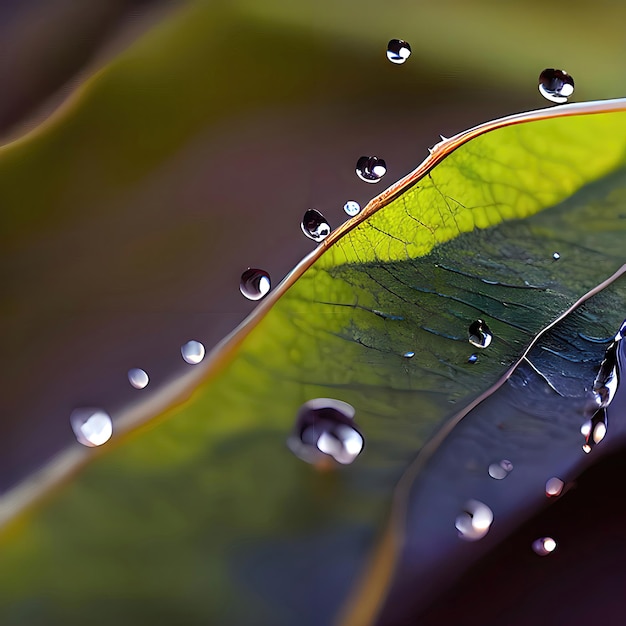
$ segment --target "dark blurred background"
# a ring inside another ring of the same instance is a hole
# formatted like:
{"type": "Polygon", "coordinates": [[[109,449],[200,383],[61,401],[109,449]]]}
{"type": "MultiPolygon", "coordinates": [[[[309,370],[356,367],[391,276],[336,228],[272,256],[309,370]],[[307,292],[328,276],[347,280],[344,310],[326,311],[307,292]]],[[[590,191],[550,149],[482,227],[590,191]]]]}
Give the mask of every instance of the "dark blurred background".
{"type": "Polygon", "coordinates": [[[244,0],[218,2],[195,0],[5,0],[0,3],[0,194],[0,334],[3,366],[0,430],[0,489],[6,490],[74,440],[67,417],[76,406],[102,406],[113,415],[184,369],[179,346],[193,337],[211,348],[254,308],[238,291],[239,274],[250,265],[268,270],[275,285],[313,245],[300,233],[299,222],[306,208],[317,207],[335,227],[346,218],[341,206],[350,198],[363,204],[418,164],[441,134],[448,136],[492,117],[548,105],[537,92],[537,76],[546,66],[566,69],[576,78],[575,100],[622,96],[625,90],[626,4],[615,1],[524,2],[460,1],[419,2],[244,0]],[[358,156],[373,154],[384,157],[389,169],[384,181],[376,186],[363,183],[353,173],[358,156]],[[393,37],[409,40],[414,53],[404,65],[394,66],[385,59],[386,42],[393,37]],[[144,393],[131,388],[125,375],[130,367],[143,367],[152,376],[144,393]]]}

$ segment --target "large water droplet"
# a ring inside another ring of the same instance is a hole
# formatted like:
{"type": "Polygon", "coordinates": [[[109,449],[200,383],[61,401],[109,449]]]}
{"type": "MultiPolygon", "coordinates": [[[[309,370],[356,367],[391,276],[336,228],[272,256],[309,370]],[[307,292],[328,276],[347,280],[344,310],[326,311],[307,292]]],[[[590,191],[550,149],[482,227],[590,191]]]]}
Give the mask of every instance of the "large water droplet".
{"type": "Polygon", "coordinates": [[[469,342],[476,347],[481,348],[487,348],[491,343],[493,336],[487,324],[482,320],[478,319],[470,324],[469,329],[469,342]]]}
{"type": "Polygon", "coordinates": [[[331,228],[324,216],[318,211],[314,209],[310,209],[305,212],[301,225],[301,228],[304,234],[311,239],[317,242],[320,242],[330,234],[331,228]]]}
{"type": "Polygon", "coordinates": [[[103,410],[92,408],[81,408],[73,411],[70,417],[70,423],[72,428],[79,443],[89,447],[96,447],[102,445],[111,438],[113,430],[111,417],[103,410]]]}
{"type": "Polygon", "coordinates": [[[193,365],[200,363],[205,358],[205,347],[201,342],[194,340],[190,340],[181,347],[181,355],[186,362],[193,365]]]}
{"type": "Polygon", "coordinates": [[[549,68],[540,73],[538,87],[540,92],[546,99],[559,104],[567,102],[568,98],[574,93],[574,80],[567,72],[557,69],[549,68]]]}
{"type": "Polygon", "coordinates": [[[532,548],[537,554],[541,556],[545,556],[551,553],[555,550],[557,546],[556,542],[553,538],[549,537],[545,537],[535,540],[532,544],[532,548]]]}
{"type": "Polygon", "coordinates": [[[326,398],[317,398],[306,403],[299,409],[293,431],[287,442],[289,448],[300,458],[309,463],[326,466],[331,459],[340,464],[351,464],[361,452],[364,445],[364,438],[357,429],[353,421],[355,411],[351,405],[342,401],[326,398]]]}
{"type": "Polygon", "coordinates": [[[511,472],[513,468],[513,464],[508,460],[503,460],[497,463],[493,463],[489,466],[488,471],[489,475],[493,478],[497,480],[501,480],[505,478],[511,472]]]}
{"type": "Polygon", "coordinates": [[[133,368],[128,371],[128,379],[130,383],[134,388],[139,389],[144,389],[148,385],[149,381],[149,377],[147,373],[143,369],[139,368],[133,368]]]}
{"type": "Polygon", "coordinates": [[[403,40],[399,39],[393,39],[389,41],[386,52],[388,60],[395,64],[403,64],[409,57],[411,53],[411,48],[410,44],[403,40]]]}
{"type": "Polygon", "coordinates": [[[547,497],[555,497],[560,495],[562,491],[564,486],[564,482],[560,479],[556,477],[551,477],[546,483],[545,490],[547,497]]]}
{"type": "Polygon", "coordinates": [[[480,539],[486,535],[493,521],[493,511],[485,504],[476,500],[470,500],[465,505],[462,513],[455,519],[455,526],[458,531],[461,538],[470,541],[474,541],[480,539]]]}
{"type": "Polygon", "coordinates": [[[358,159],[356,167],[356,172],[360,179],[366,182],[371,183],[379,182],[386,172],[386,164],[384,160],[374,156],[363,156],[358,159]]]}
{"type": "Polygon", "coordinates": [[[269,274],[264,270],[253,268],[249,268],[243,272],[240,282],[240,291],[245,297],[251,300],[260,300],[270,291],[271,285],[269,274]]]}
{"type": "Polygon", "coordinates": [[[351,217],[356,216],[360,212],[361,208],[359,204],[355,201],[348,201],[344,206],[345,213],[351,217]]]}

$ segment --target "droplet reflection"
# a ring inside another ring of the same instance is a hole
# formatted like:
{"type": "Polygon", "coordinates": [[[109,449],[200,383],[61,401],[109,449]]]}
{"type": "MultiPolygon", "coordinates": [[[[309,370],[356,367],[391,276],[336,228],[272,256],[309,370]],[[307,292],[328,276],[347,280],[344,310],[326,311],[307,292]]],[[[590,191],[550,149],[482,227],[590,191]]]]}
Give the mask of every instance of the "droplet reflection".
{"type": "Polygon", "coordinates": [[[247,298],[254,301],[262,299],[271,290],[271,283],[269,274],[264,270],[253,268],[249,268],[242,273],[240,281],[240,292],[247,298]]]}
{"type": "Polygon", "coordinates": [[[538,87],[540,92],[547,100],[561,104],[567,102],[568,98],[574,93],[574,80],[567,72],[557,69],[549,68],[540,73],[538,87]]]}
{"type": "Polygon", "coordinates": [[[201,342],[194,340],[190,340],[181,347],[181,355],[186,362],[193,365],[200,363],[204,359],[205,353],[205,347],[201,342]]]}
{"type": "Polygon", "coordinates": [[[549,537],[545,537],[537,539],[533,542],[532,547],[535,553],[541,556],[545,556],[551,553],[555,550],[557,546],[556,542],[553,538],[549,537]]]}
{"type": "Polygon", "coordinates": [[[139,368],[133,368],[128,371],[128,379],[131,385],[136,389],[144,389],[148,385],[149,381],[149,377],[147,373],[143,369],[139,368]]]}
{"type": "Polygon", "coordinates": [[[326,219],[320,212],[314,209],[310,209],[305,212],[301,225],[301,228],[304,234],[309,238],[317,242],[320,242],[330,234],[331,228],[326,219]]]}
{"type": "Polygon", "coordinates": [[[415,356],[415,352],[413,351],[408,351],[403,354],[404,359],[405,358],[411,358],[415,356]]]}
{"type": "Polygon", "coordinates": [[[113,430],[111,417],[104,410],[89,408],[81,408],[73,411],[70,417],[70,423],[78,442],[87,447],[96,447],[105,443],[111,438],[113,430]]]}
{"type": "Polygon", "coordinates": [[[356,172],[359,178],[364,181],[370,183],[375,183],[379,182],[386,172],[386,164],[384,160],[374,156],[363,156],[358,159],[356,167],[356,172]]]}
{"type": "Polygon", "coordinates": [[[455,519],[455,526],[461,538],[470,541],[475,541],[480,539],[486,535],[493,521],[493,511],[485,504],[476,500],[469,500],[465,505],[462,513],[455,519]]]}
{"type": "Polygon", "coordinates": [[[469,329],[469,335],[468,339],[470,343],[476,347],[483,349],[488,347],[492,340],[493,336],[487,324],[483,320],[479,319],[470,324],[469,329]]]}
{"type": "Polygon", "coordinates": [[[395,64],[403,64],[408,59],[411,54],[411,46],[406,41],[399,39],[393,39],[389,41],[386,54],[389,61],[395,64]]]}
{"type": "Polygon", "coordinates": [[[364,446],[364,441],[363,437],[354,424],[353,419],[355,412],[353,407],[345,402],[328,398],[317,398],[307,402],[299,409],[293,431],[287,442],[288,446],[296,456],[307,462],[326,468],[331,460],[344,465],[352,463],[361,452],[364,446]]]}

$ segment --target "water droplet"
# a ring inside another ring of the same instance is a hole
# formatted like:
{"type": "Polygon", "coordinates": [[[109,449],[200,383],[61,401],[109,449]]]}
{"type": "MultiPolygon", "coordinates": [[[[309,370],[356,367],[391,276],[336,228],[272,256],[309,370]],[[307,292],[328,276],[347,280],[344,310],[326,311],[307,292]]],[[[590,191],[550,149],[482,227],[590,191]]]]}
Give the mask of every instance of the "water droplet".
{"type": "Polygon", "coordinates": [[[405,358],[411,358],[415,356],[415,352],[413,351],[408,351],[403,354],[404,359],[405,358]]]}
{"type": "Polygon", "coordinates": [[[355,412],[352,406],[342,401],[326,398],[318,398],[307,402],[301,406],[298,412],[294,429],[287,442],[288,446],[298,457],[307,462],[325,467],[331,459],[340,464],[351,464],[361,452],[364,446],[364,440],[353,421],[355,412]]]}
{"type": "Polygon", "coordinates": [[[493,336],[487,324],[482,320],[478,319],[469,326],[469,342],[476,347],[481,348],[487,348],[491,343],[493,336]]]}
{"type": "Polygon", "coordinates": [[[389,41],[386,52],[388,60],[395,64],[403,64],[409,57],[411,53],[411,46],[406,41],[399,39],[393,39],[389,41]]]}
{"type": "Polygon", "coordinates": [[[143,369],[139,368],[133,368],[128,371],[128,379],[130,383],[134,388],[139,389],[143,389],[148,385],[149,381],[149,377],[147,373],[143,369]]]}
{"type": "Polygon", "coordinates": [[[468,357],[468,363],[473,364],[477,362],[478,360],[478,355],[474,354],[473,354],[468,357]]]}
{"type": "Polygon", "coordinates": [[[550,101],[561,104],[567,102],[568,98],[574,93],[574,80],[567,72],[557,69],[549,68],[540,73],[538,87],[541,94],[550,101]]]}
{"type": "Polygon", "coordinates": [[[479,540],[486,535],[493,521],[493,511],[485,504],[476,500],[470,500],[465,505],[462,513],[455,519],[455,526],[459,533],[460,537],[466,540],[471,541],[479,540]]]}
{"type": "Polygon", "coordinates": [[[585,453],[591,452],[592,448],[603,440],[606,435],[607,429],[607,424],[606,409],[602,406],[593,414],[591,418],[584,423],[581,427],[581,434],[583,434],[585,438],[585,442],[582,448],[585,453]]]}
{"type": "Polygon", "coordinates": [[[551,477],[546,483],[545,490],[547,497],[555,497],[560,495],[562,491],[564,486],[564,482],[556,477],[551,477]]]}
{"type": "Polygon", "coordinates": [[[607,407],[612,401],[618,386],[617,357],[618,344],[620,340],[614,340],[607,348],[602,362],[601,362],[599,370],[593,384],[593,391],[598,407],[607,407]]]}
{"type": "Polygon", "coordinates": [[[366,182],[371,183],[379,182],[386,172],[386,164],[384,160],[374,156],[363,156],[358,159],[356,167],[356,172],[360,179],[366,182]]]}
{"type": "Polygon", "coordinates": [[[113,430],[111,417],[103,410],[92,408],[81,408],[73,411],[70,417],[70,423],[77,439],[82,445],[89,447],[96,447],[102,445],[111,438],[113,430]]]}
{"type": "Polygon", "coordinates": [[[553,260],[557,261],[558,260],[560,259],[560,255],[559,253],[555,251],[552,256],[553,260]]]}
{"type": "Polygon", "coordinates": [[[309,238],[317,242],[320,242],[330,234],[331,228],[323,215],[318,211],[314,209],[308,209],[305,213],[301,224],[301,228],[304,234],[309,238]]]}
{"type": "Polygon", "coordinates": [[[493,478],[497,480],[501,480],[505,478],[513,470],[513,465],[511,461],[507,460],[503,460],[497,463],[493,463],[489,466],[488,471],[489,475],[493,478]]]}
{"type": "Polygon", "coordinates": [[[241,274],[240,287],[240,292],[247,298],[254,301],[262,299],[270,291],[271,285],[269,274],[264,270],[253,268],[249,268],[241,274]]]}
{"type": "Polygon", "coordinates": [[[359,204],[355,201],[348,201],[344,206],[345,213],[351,217],[356,216],[360,212],[361,208],[359,204]]]}
{"type": "Polygon", "coordinates": [[[556,542],[553,538],[549,537],[545,537],[535,540],[532,544],[532,548],[534,552],[541,556],[545,556],[551,553],[555,550],[557,546],[556,542]]]}
{"type": "Polygon", "coordinates": [[[201,342],[194,340],[190,340],[181,347],[181,353],[184,360],[188,363],[194,365],[199,363],[205,358],[205,347],[201,342]]]}

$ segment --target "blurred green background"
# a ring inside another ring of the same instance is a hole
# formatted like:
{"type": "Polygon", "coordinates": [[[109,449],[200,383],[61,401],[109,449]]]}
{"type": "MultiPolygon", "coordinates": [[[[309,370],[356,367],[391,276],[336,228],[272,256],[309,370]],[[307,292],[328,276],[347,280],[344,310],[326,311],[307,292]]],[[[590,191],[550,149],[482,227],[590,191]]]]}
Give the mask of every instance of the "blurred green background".
{"type": "Polygon", "coordinates": [[[144,367],[152,377],[147,393],[184,370],[178,347],[192,337],[211,347],[255,306],[238,293],[239,276],[248,265],[268,269],[275,284],[312,246],[297,226],[306,208],[317,207],[335,226],[346,218],[341,208],[348,198],[363,203],[418,164],[438,139],[499,115],[547,105],[535,88],[539,72],[546,67],[566,68],[576,79],[575,101],[624,95],[626,5],[620,2],[416,2],[244,0],[236,1],[72,0],[13,0],[0,6],[0,87],[0,127],[5,143],[0,149],[0,338],[3,348],[0,485],[4,491],[74,439],[67,418],[75,406],[102,406],[113,414],[142,396],[126,382],[129,367],[144,367]],[[363,184],[353,173],[357,157],[373,153],[387,160],[388,174],[378,186],[363,184]],[[386,42],[395,36],[409,41],[414,53],[404,66],[394,66],[385,59],[386,42]]]}

